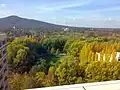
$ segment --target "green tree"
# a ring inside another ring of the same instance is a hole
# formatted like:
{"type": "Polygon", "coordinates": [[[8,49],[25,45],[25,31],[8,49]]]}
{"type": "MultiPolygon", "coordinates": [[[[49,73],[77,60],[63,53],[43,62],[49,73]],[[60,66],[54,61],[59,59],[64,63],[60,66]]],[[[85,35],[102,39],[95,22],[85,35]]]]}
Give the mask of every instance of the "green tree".
{"type": "Polygon", "coordinates": [[[45,84],[45,78],[46,76],[44,72],[37,72],[35,76],[35,77],[41,85],[42,86],[46,85],[45,84]]]}
{"type": "Polygon", "coordinates": [[[46,60],[42,59],[38,59],[40,60],[36,65],[32,66],[31,70],[30,71],[31,74],[36,74],[38,72],[43,72],[47,73],[47,65],[46,60]]]}
{"type": "Polygon", "coordinates": [[[44,85],[48,86],[52,86],[56,85],[55,82],[55,68],[52,66],[51,66],[48,71],[48,73],[46,77],[46,84],[44,85]]]}
{"type": "Polygon", "coordinates": [[[38,80],[32,76],[31,76],[27,74],[19,74],[15,73],[17,74],[11,74],[9,77],[10,90],[20,90],[34,88],[41,87],[41,83],[38,83],[38,80]]]}
{"type": "Polygon", "coordinates": [[[79,66],[79,60],[77,60],[72,57],[68,57],[68,59],[64,60],[65,59],[61,60],[61,62],[56,70],[56,75],[58,78],[59,85],[70,84],[80,83],[84,81],[82,80],[84,76],[84,72],[83,68],[79,66]]]}
{"type": "Polygon", "coordinates": [[[55,48],[51,48],[51,53],[54,54],[55,52],[55,48]]]}
{"type": "Polygon", "coordinates": [[[56,51],[56,55],[59,55],[60,54],[60,50],[58,48],[56,51]]]}
{"type": "Polygon", "coordinates": [[[98,82],[102,81],[115,80],[119,78],[119,71],[120,73],[119,65],[120,63],[118,62],[110,62],[100,61],[97,61],[93,62],[89,64],[88,65],[85,71],[86,76],[85,74],[85,80],[88,82],[98,82]]]}
{"type": "Polygon", "coordinates": [[[37,55],[35,51],[36,42],[33,37],[29,38],[31,37],[25,38],[26,37],[22,38],[24,37],[20,38],[19,38],[15,40],[8,44],[7,48],[8,54],[8,62],[10,67],[12,71],[23,73],[24,72],[28,72],[32,66],[36,62],[37,58],[36,59],[37,55]]]}

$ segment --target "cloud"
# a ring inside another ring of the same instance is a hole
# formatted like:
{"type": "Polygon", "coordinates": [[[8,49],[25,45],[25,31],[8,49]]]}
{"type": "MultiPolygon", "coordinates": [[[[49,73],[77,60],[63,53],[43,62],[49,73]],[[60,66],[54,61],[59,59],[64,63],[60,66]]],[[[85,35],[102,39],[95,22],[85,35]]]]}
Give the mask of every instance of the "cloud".
{"type": "Polygon", "coordinates": [[[0,4],[0,7],[5,8],[6,6],[6,4],[0,4]]]}
{"type": "Polygon", "coordinates": [[[110,18],[116,20],[120,20],[120,15],[119,17],[120,13],[119,14],[120,10],[120,6],[114,6],[116,7],[110,6],[109,7],[99,8],[100,9],[93,8],[95,9],[81,10],[68,10],[70,11],[74,14],[68,15],[68,17],[71,16],[71,18],[76,17],[74,18],[79,19],[94,20],[110,20],[110,18]]]}
{"type": "Polygon", "coordinates": [[[88,11],[90,12],[105,12],[116,11],[120,11],[120,6],[114,6],[116,7],[111,7],[99,9],[91,10],[88,11]]]}
{"type": "Polygon", "coordinates": [[[39,6],[35,7],[39,10],[50,11],[55,11],[69,8],[77,7],[86,6],[84,5],[88,5],[94,0],[90,0],[82,1],[81,0],[77,1],[69,2],[65,3],[65,2],[60,4],[56,4],[49,6],[50,5],[46,6],[39,6]]]}

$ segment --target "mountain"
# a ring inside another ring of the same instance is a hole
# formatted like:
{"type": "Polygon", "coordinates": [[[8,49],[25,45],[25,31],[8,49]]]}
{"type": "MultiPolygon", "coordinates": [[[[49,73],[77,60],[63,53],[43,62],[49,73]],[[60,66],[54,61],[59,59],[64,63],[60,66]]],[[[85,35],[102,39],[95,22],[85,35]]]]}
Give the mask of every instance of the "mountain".
{"type": "Polygon", "coordinates": [[[13,28],[13,26],[16,26],[16,28],[51,28],[51,29],[53,28],[56,29],[54,28],[58,29],[59,27],[59,29],[64,27],[68,27],[67,26],[57,25],[45,22],[31,19],[23,18],[16,16],[8,16],[10,17],[0,18],[0,29],[4,29],[13,28]]]}

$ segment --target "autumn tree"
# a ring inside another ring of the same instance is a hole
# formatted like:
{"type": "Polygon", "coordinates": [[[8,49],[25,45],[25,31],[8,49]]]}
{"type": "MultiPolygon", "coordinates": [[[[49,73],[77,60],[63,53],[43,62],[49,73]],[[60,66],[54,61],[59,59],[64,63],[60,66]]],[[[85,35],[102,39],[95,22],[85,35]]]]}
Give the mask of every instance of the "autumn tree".
{"type": "Polygon", "coordinates": [[[79,60],[76,60],[72,57],[68,57],[68,59],[64,60],[65,59],[61,60],[61,63],[56,70],[56,76],[58,77],[59,85],[69,84],[73,84],[83,82],[82,79],[84,76],[84,70],[81,69],[83,68],[79,66],[79,60]]]}
{"type": "Polygon", "coordinates": [[[88,65],[85,71],[85,80],[88,82],[98,82],[102,81],[115,80],[119,78],[119,71],[120,73],[119,65],[120,63],[118,62],[112,62],[100,61],[97,61],[93,62],[89,64],[88,65]]]}

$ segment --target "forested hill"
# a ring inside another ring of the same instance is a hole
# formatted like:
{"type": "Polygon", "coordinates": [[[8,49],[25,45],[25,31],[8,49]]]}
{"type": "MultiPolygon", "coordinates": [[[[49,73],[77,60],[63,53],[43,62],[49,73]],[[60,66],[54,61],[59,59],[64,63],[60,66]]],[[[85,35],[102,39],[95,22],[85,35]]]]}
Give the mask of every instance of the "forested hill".
{"type": "Polygon", "coordinates": [[[5,30],[10,30],[10,29],[14,27],[12,26],[16,26],[16,28],[21,29],[29,29],[33,28],[34,29],[38,28],[40,31],[40,29],[45,30],[50,30],[48,31],[53,30],[60,30],[64,28],[69,28],[69,29],[74,31],[75,30],[79,30],[77,31],[84,30],[95,30],[99,31],[97,30],[106,31],[112,31],[116,30],[119,31],[120,29],[118,28],[99,28],[85,27],[78,27],[70,26],[58,25],[50,23],[45,22],[32,19],[24,18],[17,16],[11,15],[13,16],[9,16],[4,18],[0,18],[0,31],[5,30]]]}
{"type": "Polygon", "coordinates": [[[67,26],[57,25],[45,22],[41,21],[39,21],[32,19],[23,18],[16,16],[8,16],[10,17],[0,18],[0,29],[4,29],[13,28],[11,27],[16,26],[16,28],[44,28],[51,29],[49,28],[54,29],[59,29],[64,27],[68,27],[67,26]]]}

